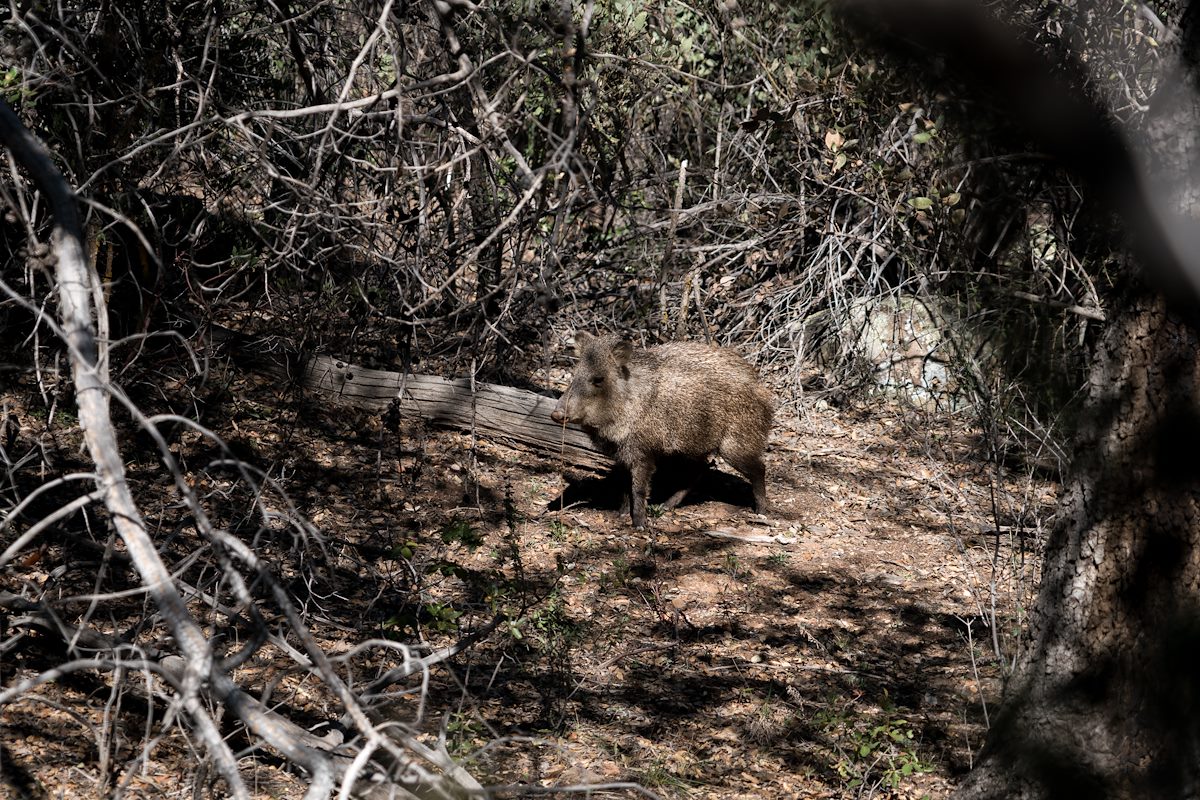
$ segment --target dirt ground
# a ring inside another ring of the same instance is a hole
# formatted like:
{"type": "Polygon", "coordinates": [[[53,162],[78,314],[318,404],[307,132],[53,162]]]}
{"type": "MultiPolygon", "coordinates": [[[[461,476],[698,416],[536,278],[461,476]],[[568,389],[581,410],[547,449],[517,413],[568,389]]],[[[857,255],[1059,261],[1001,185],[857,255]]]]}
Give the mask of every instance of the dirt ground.
{"type": "MultiPolygon", "coordinates": [[[[686,505],[653,517],[651,531],[632,532],[605,481],[510,444],[356,412],[299,405],[241,377],[204,417],[238,455],[264,469],[280,486],[255,500],[219,462],[223,452],[197,432],[178,432],[173,450],[215,521],[255,544],[301,604],[306,622],[352,681],[360,683],[404,661],[398,642],[426,654],[492,622],[492,632],[395,693],[384,714],[433,742],[444,735],[447,749],[500,797],[528,796],[530,789],[602,784],[592,797],[735,798],[947,797],[977,754],[1001,689],[1002,658],[1012,659],[1039,571],[1037,556],[1058,487],[984,463],[980,435],[963,419],[877,402],[837,409],[815,401],[781,412],[768,455],[768,490],[775,508],[765,518],[748,510],[749,488],[720,463],[686,505]],[[287,524],[289,502],[316,530],[287,524]]],[[[198,757],[165,703],[120,687],[113,674],[79,671],[38,687],[0,709],[0,797],[192,797],[198,757]]],[[[95,517],[49,533],[0,575],[0,588],[80,597],[61,606],[97,628],[159,643],[162,629],[127,627],[146,612],[141,598],[89,603],[107,532],[95,517]]],[[[200,547],[161,464],[129,437],[131,482],[169,562],[194,585],[208,574],[186,559],[200,547]]],[[[235,672],[238,681],[308,725],[337,718],[335,701],[269,644],[235,672]]],[[[21,423],[15,445],[50,453],[46,477],[86,467],[67,419],[27,411],[30,395],[15,389],[0,398],[21,423]]],[[[4,689],[67,659],[48,634],[36,631],[0,653],[4,689]]],[[[268,753],[246,752],[241,763],[257,797],[299,797],[304,784],[268,753]]],[[[197,614],[232,649],[240,634],[197,602],[197,614]]],[[[136,583],[119,570],[107,591],[136,583]]]]}

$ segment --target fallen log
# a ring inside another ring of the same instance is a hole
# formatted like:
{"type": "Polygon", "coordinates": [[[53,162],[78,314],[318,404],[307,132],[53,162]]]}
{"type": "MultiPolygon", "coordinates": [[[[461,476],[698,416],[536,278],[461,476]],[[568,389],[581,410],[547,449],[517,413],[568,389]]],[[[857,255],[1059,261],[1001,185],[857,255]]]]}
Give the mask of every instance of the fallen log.
{"type": "Polygon", "coordinates": [[[296,382],[302,390],[329,402],[363,409],[384,411],[396,400],[401,416],[416,417],[436,425],[474,431],[479,434],[509,440],[552,457],[560,456],[571,464],[604,471],[613,465],[613,460],[600,451],[579,427],[565,427],[549,419],[556,400],[527,390],[486,383],[476,383],[473,390],[467,378],[453,379],[364,368],[330,356],[318,355],[302,358],[242,345],[237,350],[254,352],[252,361],[256,367],[280,379],[296,382]]]}

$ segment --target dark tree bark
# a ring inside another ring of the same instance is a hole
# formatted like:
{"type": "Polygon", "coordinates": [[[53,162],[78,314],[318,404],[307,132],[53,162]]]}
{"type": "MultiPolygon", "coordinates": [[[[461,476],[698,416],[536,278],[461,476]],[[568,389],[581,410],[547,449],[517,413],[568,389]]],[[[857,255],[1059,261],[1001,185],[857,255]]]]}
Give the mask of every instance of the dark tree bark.
{"type": "Polygon", "coordinates": [[[1196,661],[1200,646],[1200,451],[1200,341],[1194,319],[1168,308],[1162,296],[1146,292],[1132,300],[1104,337],[1089,383],[1088,417],[1077,443],[1077,470],[1061,501],[1059,521],[1048,547],[1038,601],[1032,618],[1032,641],[1007,689],[1004,707],[990,732],[980,764],[958,793],[966,798],[1195,797],[1200,789],[1200,723],[1196,661]]]}
{"type": "Polygon", "coordinates": [[[980,763],[957,793],[961,798],[1194,798],[1200,795],[1200,549],[1200,309],[1195,299],[1200,253],[1195,232],[1200,208],[1200,95],[1188,46],[1196,37],[1195,15],[1189,10],[1144,130],[1126,133],[1128,161],[1112,169],[1134,177],[1115,198],[1134,235],[1145,274],[1131,277],[1127,296],[1117,299],[1090,374],[1086,408],[1075,446],[1075,464],[1060,504],[1059,519],[1048,545],[1029,643],[1006,690],[1005,704],[989,735],[980,763]]]}
{"type": "Polygon", "coordinates": [[[1185,7],[1172,53],[1165,47],[1160,87],[1142,131],[1124,130],[1084,93],[1093,61],[1086,53],[1067,54],[1064,65],[1053,66],[1015,31],[978,6],[913,0],[900,4],[847,0],[847,7],[864,30],[884,34],[887,47],[923,57],[939,53],[954,76],[993,98],[1044,149],[1124,217],[1140,271],[1126,276],[1123,296],[1109,299],[1108,324],[1091,369],[1085,410],[1074,448],[1075,458],[1048,547],[1028,644],[1019,661],[979,761],[956,795],[962,799],[1042,800],[1054,798],[1197,798],[1200,792],[1200,494],[1200,287],[1200,169],[1200,92],[1196,92],[1196,9],[1185,7]]]}

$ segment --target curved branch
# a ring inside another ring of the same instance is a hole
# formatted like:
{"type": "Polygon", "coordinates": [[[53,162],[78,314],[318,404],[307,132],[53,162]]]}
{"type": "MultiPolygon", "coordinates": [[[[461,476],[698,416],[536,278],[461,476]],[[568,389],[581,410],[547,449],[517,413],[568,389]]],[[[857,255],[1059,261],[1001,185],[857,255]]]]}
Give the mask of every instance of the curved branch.
{"type": "MultiPolygon", "coordinates": [[[[235,700],[230,681],[217,667],[209,642],[189,613],[152,541],[130,493],[109,412],[109,394],[105,372],[98,353],[92,320],[93,277],[85,254],[82,231],[73,192],[41,143],[23,126],[13,109],[0,97],[0,137],[49,200],[54,218],[53,244],[57,258],[60,316],[72,365],[80,427],[97,472],[97,485],[117,530],[141,579],[168,623],[187,664],[182,693],[183,704],[234,798],[251,797],[240,776],[235,757],[200,699],[202,684],[211,681],[224,701],[235,700]]],[[[327,797],[332,788],[333,772],[325,756],[268,734],[276,732],[249,713],[244,721],[259,735],[313,772],[313,782],[306,797],[327,797]]],[[[243,710],[242,704],[232,702],[233,711],[243,710]]]]}

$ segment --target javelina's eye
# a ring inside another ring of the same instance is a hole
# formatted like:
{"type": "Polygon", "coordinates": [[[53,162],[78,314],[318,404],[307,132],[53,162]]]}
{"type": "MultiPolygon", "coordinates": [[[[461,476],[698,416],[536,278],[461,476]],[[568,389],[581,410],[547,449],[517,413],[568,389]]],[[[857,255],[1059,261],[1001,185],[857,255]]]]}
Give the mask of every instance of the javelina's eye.
{"type": "Polygon", "coordinates": [[[592,385],[598,387],[604,384],[604,376],[596,376],[592,378],[592,385]]]}

